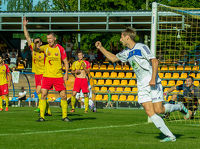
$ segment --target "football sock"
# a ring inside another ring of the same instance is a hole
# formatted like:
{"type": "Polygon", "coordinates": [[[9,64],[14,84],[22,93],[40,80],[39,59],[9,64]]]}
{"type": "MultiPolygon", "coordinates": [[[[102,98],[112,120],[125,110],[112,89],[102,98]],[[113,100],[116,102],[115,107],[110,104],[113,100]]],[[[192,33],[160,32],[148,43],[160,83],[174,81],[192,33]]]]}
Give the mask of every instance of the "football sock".
{"type": "Polygon", "coordinates": [[[165,124],[162,118],[160,117],[156,114],[154,114],[154,115],[150,117],[150,118],[157,128],[160,129],[161,132],[165,135],[171,137],[175,137],[165,124]]]}
{"type": "Polygon", "coordinates": [[[72,96],[71,99],[71,103],[72,109],[75,109],[75,104],[76,100],[74,96],[72,96]]]}
{"type": "Polygon", "coordinates": [[[87,112],[89,108],[89,98],[87,97],[86,96],[84,101],[85,107],[85,111],[87,112]]]}
{"type": "Polygon", "coordinates": [[[179,104],[166,104],[164,105],[165,109],[165,113],[170,112],[170,113],[174,111],[181,111],[182,109],[181,105],[179,104]]]}
{"type": "Polygon", "coordinates": [[[38,108],[40,108],[41,100],[41,94],[42,93],[38,94],[39,103],[38,108]]]}
{"type": "Polygon", "coordinates": [[[62,111],[62,118],[66,118],[67,116],[67,100],[62,100],[61,98],[61,101],[62,105],[61,103],[62,111]]]}
{"type": "Polygon", "coordinates": [[[40,117],[44,119],[44,117],[46,106],[46,100],[41,100],[40,111],[40,117]]]}
{"type": "Polygon", "coordinates": [[[0,109],[2,109],[2,96],[0,96],[0,109]]]}
{"type": "Polygon", "coordinates": [[[8,96],[5,96],[4,101],[5,99],[6,104],[6,108],[8,108],[9,102],[8,96]]]}
{"type": "Polygon", "coordinates": [[[47,113],[51,115],[51,112],[49,103],[46,99],[46,109],[47,113]]]}

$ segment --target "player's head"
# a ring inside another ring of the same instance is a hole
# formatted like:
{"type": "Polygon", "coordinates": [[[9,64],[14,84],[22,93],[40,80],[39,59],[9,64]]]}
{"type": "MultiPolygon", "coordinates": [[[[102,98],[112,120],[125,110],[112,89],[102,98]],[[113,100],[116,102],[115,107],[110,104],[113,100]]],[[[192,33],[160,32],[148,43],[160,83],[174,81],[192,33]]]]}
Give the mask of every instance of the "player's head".
{"type": "Polygon", "coordinates": [[[35,47],[34,49],[36,52],[37,48],[38,50],[41,45],[42,45],[42,41],[40,37],[37,37],[33,39],[33,40],[35,47]]]}
{"type": "Polygon", "coordinates": [[[77,51],[77,56],[79,60],[83,60],[84,55],[82,51],[77,51]]]}
{"type": "Polygon", "coordinates": [[[122,31],[120,40],[124,46],[127,46],[130,42],[134,41],[135,43],[136,31],[134,28],[127,28],[123,31],[122,31]]]}
{"type": "Polygon", "coordinates": [[[51,45],[51,47],[54,46],[56,43],[56,34],[52,32],[50,32],[47,36],[47,41],[50,47],[51,45]]]}
{"type": "Polygon", "coordinates": [[[192,76],[190,76],[186,78],[186,87],[191,87],[193,85],[194,79],[192,76]]]}
{"type": "Polygon", "coordinates": [[[25,90],[24,87],[21,87],[21,91],[24,91],[25,90]]]}
{"type": "Polygon", "coordinates": [[[1,55],[0,56],[0,64],[3,64],[3,59],[1,55]]]}

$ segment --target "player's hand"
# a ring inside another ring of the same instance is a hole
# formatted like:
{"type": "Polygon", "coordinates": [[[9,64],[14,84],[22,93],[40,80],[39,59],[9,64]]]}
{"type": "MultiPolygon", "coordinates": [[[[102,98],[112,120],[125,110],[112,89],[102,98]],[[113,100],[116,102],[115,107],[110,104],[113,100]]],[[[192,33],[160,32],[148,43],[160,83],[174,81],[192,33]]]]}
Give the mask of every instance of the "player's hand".
{"type": "Polygon", "coordinates": [[[23,24],[25,27],[28,23],[28,20],[26,20],[26,17],[23,17],[23,24]]]}
{"type": "Polygon", "coordinates": [[[68,74],[66,72],[63,78],[65,82],[66,81],[68,80],[68,74]]]}
{"type": "Polygon", "coordinates": [[[84,70],[86,67],[86,66],[84,62],[82,62],[81,65],[83,68],[84,70]]]}
{"type": "Polygon", "coordinates": [[[155,80],[151,79],[149,83],[149,85],[155,87],[156,83],[155,80]]]}
{"type": "Polygon", "coordinates": [[[77,75],[81,74],[81,72],[78,68],[78,70],[75,70],[75,74],[77,75]]]}
{"type": "Polygon", "coordinates": [[[99,49],[103,46],[102,45],[100,41],[97,41],[95,44],[96,48],[99,49]]]}

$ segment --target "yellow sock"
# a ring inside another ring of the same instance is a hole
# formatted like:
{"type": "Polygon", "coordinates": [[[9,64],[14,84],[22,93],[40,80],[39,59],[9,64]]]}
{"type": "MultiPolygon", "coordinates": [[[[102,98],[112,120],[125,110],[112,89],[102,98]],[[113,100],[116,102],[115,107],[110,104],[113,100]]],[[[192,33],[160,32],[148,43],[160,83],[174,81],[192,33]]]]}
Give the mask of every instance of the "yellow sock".
{"type": "Polygon", "coordinates": [[[75,104],[76,100],[74,96],[72,96],[71,99],[71,103],[72,109],[75,109],[75,104]]]}
{"type": "Polygon", "coordinates": [[[2,109],[2,96],[0,96],[0,109],[2,109]]]}
{"type": "Polygon", "coordinates": [[[4,100],[6,101],[6,108],[8,108],[9,102],[8,96],[5,96],[4,100]]]}
{"type": "Polygon", "coordinates": [[[40,109],[40,117],[43,118],[44,118],[45,111],[46,107],[46,100],[41,100],[40,109]]]}
{"type": "Polygon", "coordinates": [[[85,107],[85,111],[88,112],[89,106],[89,98],[87,97],[85,97],[84,101],[85,107]]]}
{"type": "Polygon", "coordinates": [[[61,106],[62,104],[62,118],[66,118],[67,116],[67,100],[62,100],[61,98],[61,104],[62,102],[61,106]]]}
{"type": "Polygon", "coordinates": [[[51,112],[48,100],[46,103],[46,109],[47,113],[51,115],[51,112]]]}
{"type": "Polygon", "coordinates": [[[40,108],[41,100],[41,94],[42,93],[38,94],[39,103],[38,108],[40,108]]]}

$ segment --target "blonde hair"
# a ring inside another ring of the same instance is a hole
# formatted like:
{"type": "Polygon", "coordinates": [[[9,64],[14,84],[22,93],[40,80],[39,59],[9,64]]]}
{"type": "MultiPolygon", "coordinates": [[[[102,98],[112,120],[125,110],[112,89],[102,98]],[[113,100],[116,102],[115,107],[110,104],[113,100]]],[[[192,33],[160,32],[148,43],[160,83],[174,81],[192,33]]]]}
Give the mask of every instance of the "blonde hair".
{"type": "Polygon", "coordinates": [[[132,39],[131,40],[135,41],[136,34],[137,36],[136,29],[134,28],[129,27],[127,28],[123,31],[122,32],[122,33],[124,36],[128,36],[132,39]]]}

